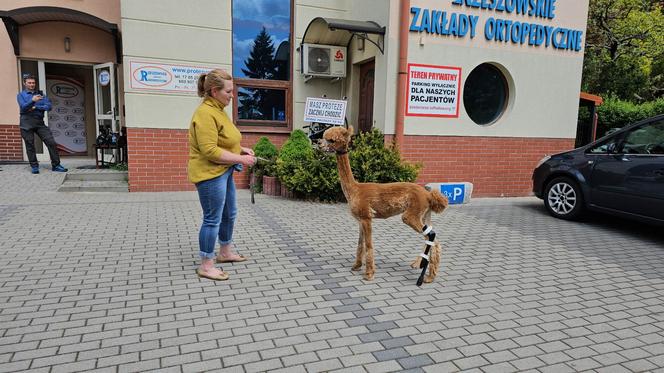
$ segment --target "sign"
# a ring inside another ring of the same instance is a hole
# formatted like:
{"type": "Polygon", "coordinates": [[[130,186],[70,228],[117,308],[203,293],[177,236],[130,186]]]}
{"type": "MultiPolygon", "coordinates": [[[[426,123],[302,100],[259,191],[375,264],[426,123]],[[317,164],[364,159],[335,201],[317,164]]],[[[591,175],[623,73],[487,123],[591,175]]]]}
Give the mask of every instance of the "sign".
{"type": "Polygon", "coordinates": [[[431,9],[416,7],[411,7],[410,12],[412,16],[409,31],[447,37],[463,38],[468,37],[473,40],[477,33],[483,33],[486,40],[492,42],[517,45],[527,45],[533,48],[551,48],[559,50],[568,50],[577,53],[583,49],[583,30],[560,27],[550,24],[556,16],[557,0],[495,0],[491,2],[483,0],[450,0],[454,11],[450,12],[439,9],[431,9]],[[462,12],[466,9],[471,11],[482,10],[482,16],[488,16],[483,23],[479,22],[480,16],[462,12]]]}
{"type": "Polygon", "coordinates": [[[130,61],[130,85],[131,89],[146,91],[169,93],[174,93],[197,94],[197,85],[199,76],[203,73],[206,73],[213,69],[212,67],[204,67],[142,62],[130,61]]]}
{"type": "Polygon", "coordinates": [[[441,184],[440,187],[440,193],[447,197],[450,204],[460,204],[464,202],[465,194],[466,190],[465,188],[465,184],[441,184]]]}
{"type": "Polygon", "coordinates": [[[342,100],[337,100],[318,98],[307,97],[304,112],[304,122],[314,122],[338,125],[343,125],[345,120],[346,106],[346,101],[342,100]]]}
{"type": "Polygon", "coordinates": [[[461,67],[454,67],[414,64],[408,64],[408,97],[406,111],[407,116],[451,117],[456,118],[459,116],[459,103],[460,93],[461,71],[461,67]]]}
{"type": "Polygon", "coordinates": [[[87,155],[87,147],[85,123],[85,102],[84,85],[74,79],[62,77],[53,77],[47,76],[46,83],[48,95],[52,103],[52,109],[48,113],[48,125],[54,137],[56,144],[59,153],[65,155],[87,155]]]}
{"type": "Polygon", "coordinates": [[[110,82],[110,74],[107,70],[103,70],[99,73],[98,77],[98,81],[101,86],[107,86],[110,82]]]}

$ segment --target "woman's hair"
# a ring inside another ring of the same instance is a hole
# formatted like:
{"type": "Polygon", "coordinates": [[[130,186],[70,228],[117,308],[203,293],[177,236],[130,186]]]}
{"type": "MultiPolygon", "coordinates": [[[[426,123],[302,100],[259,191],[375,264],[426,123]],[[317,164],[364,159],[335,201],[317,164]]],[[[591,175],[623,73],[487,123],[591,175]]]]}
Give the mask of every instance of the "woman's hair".
{"type": "Polygon", "coordinates": [[[229,73],[224,70],[220,69],[215,69],[200,75],[198,81],[197,92],[199,97],[207,97],[211,96],[211,92],[212,88],[217,87],[224,87],[224,81],[231,81],[232,77],[229,73]]]}

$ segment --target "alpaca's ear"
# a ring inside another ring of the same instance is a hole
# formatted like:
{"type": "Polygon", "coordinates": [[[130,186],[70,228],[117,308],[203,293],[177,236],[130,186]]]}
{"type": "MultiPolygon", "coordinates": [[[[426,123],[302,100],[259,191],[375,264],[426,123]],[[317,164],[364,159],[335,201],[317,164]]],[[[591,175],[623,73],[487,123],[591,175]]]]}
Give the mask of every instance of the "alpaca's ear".
{"type": "Polygon", "coordinates": [[[348,128],[348,134],[346,135],[351,136],[352,136],[354,132],[354,127],[351,125],[349,125],[348,128]]]}

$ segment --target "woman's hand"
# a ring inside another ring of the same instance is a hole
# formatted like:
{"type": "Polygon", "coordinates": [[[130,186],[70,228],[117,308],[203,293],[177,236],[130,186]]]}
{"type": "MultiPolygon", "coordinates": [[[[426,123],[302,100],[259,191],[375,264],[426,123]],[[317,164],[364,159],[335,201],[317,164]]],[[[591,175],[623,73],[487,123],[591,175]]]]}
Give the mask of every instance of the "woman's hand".
{"type": "Polygon", "coordinates": [[[255,164],[256,162],[256,157],[252,154],[245,154],[241,155],[242,160],[241,163],[246,166],[251,166],[255,164]]]}
{"type": "Polygon", "coordinates": [[[255,155],[253,149],[245,147],[241,147],[241,154],[245,155],[244,154],[253,156],[255,155]]]}

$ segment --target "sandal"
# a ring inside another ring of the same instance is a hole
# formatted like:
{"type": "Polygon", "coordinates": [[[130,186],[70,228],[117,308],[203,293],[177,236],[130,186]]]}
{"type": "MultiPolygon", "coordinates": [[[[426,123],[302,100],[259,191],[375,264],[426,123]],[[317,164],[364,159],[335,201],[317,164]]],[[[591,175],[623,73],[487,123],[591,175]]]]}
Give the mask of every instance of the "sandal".
{"type": "Polygon", "coordinates": [[[239,254],[237,259],[229,259],[217,257],[216,259],[216,263],[223,263],[242,262],[246,261],[249,259],[239,254]]]}
{"type": "Polygon", "coordinates": [[[217,281],[221,281],[228,280],[230,276],[229,275],[229,274],[225,272],[221,272],[221,274],[217,276],[212,276],[207,274],[203,272],[199,269],[196,270],[196,272],[199,277],[217,281]]]}

